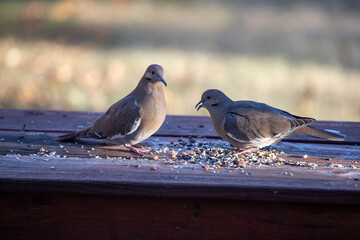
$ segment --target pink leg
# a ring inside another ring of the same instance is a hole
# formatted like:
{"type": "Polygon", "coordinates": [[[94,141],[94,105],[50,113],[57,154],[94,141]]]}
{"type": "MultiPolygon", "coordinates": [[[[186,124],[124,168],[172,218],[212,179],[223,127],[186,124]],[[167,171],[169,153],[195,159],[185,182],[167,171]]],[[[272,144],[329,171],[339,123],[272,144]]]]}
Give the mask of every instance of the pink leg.
{"type": "Polygon", "coordinates": [[[138,143],[131,146],[133,146],[138,148],[142,148],[146,146],[149,146],[149,144],[142,142],[140,143],[138,143]]]}
{"type": "Polygon", "coordinates": [[[237,153],[240,154],[245,153],[249,153],[257,151],[258,148],[254,147],[249,147],[251,148],[247,148],[242,150],[238,150],[237,153]]]}
{"type": "Polygon", "coordinates": [[[135,147],[128,144],[123,145],[131,151],[136,153],[140,155],[143,155],[150,152],[149,150],[145,149],[140,149],[135,147]]]}

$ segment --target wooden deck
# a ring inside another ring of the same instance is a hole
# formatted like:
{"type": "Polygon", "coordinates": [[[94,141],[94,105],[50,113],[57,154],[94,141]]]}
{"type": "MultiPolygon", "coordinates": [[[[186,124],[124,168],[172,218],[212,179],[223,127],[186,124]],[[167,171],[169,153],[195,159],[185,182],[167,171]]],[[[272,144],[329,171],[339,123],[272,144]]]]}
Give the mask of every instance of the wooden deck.
{"type": "MultiPolygon", "coordinates": [[[[16,110],[0,109],[0,239],[192,239],[360,239],[360,156],[360,122],[335,122],[317,121],[312,125],[319,128],[337,130],[347,135],[344,143],[300,137],[291,137],[274,146],[277,151],[276,157],[261,160],[253,160],[251,155],[238,159],[236,163],[217,160],[227,156],[221,154],[221,146],[231,149],[229,145],[219,139],[212,127],[208,117],[182,116],[168,116],[160,130],[144,143],[147,148],[157,151],[141,157],[122,147],[106,146],[98,141],[81,140],[77,142],[61,143],[54,140],[55,136],[87,126],[99,117],[101,113],[28,110],[16,110]],[[214,146],[211,157],[197,158],[196,148],[201,145],[214,146]],[[195,157],[188,152],[194,151],[195,157]],[[171,153],[178,152],[175,157],[171,153]]],[[[267,152],[258,152],[260,157],[267,152]]]]}

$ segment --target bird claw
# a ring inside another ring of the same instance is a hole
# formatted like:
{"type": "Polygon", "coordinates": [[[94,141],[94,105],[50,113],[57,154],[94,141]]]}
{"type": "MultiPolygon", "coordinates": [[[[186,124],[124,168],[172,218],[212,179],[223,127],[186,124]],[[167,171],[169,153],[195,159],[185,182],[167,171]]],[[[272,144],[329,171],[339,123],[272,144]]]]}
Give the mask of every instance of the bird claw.
{"type": "Polygon", "coordinates": [[[143,155],[149,153],[150,151],[146,149],[138,148],[135,147],[130,145],[125,145],[125,147],[129,149],[131,151],[136,153],[140,155],[143,155]]]}
{"type": "Polygon", "coordinates": [[[138,148],[142,148],[148,146],[152,146],[147,142],[140,142],[142,143],[138,143],[131,146],[138,148]]]}
{"type": "Polygon", "coordinates": [[[251,148],[247,148],[242,150],[238,150],[237,153],[237,154],[250,153],[257,151],[258,148],[254,147],[249,147],[251,148]]]}

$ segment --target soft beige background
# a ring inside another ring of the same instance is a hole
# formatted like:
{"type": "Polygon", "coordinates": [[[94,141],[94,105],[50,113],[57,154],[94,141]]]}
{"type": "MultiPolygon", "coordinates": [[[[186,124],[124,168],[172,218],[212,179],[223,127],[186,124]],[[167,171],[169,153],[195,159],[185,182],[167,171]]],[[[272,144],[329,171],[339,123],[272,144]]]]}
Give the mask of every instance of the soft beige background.
{"type": "Polygon", "coordinates": [[[169,87],[165,89],[169,114],[206,115],[206,110],[195,112],[194,107],[204,90],[211,88],[221,89],[232,98],[261,101],[299,115],[309,116],[324,120],[360,121],[360,1],[354,1],[168,1],[0,1],[0,108],[29,108],[103,111],[134,88],[147,66],[152,63],[162,64],[169,87]]]}

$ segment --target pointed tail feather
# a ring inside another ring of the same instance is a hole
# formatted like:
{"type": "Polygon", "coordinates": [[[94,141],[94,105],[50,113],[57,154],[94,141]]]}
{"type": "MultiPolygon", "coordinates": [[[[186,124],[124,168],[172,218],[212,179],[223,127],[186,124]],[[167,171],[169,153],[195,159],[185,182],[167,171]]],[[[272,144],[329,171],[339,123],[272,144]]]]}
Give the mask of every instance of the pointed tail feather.
{"type": "Polygon", "coordinates": [[[66,141],[70,141],[74,140],[77,136],[76,137],[77,133],[78,132],[72,132],[70,133],[56,137],[55,140],[58,141],[62,141],[60,142],[66,141]]]}
{"type": "Polygon", "coordinates": [[[304,134],[315,138],[330,139],[328,140],[342,141],[345,139],[346,135],[340,134],[337,133],[324,130],[317,129],[309,126],[299,127],[295,132],[298,134],[304,134]]]}
{"type": "Polygon", "coordinates": [[[82,130],[76,132],[72,132],[64,135],[59,136],[54,140],[59,141],[71,141],[77,138],[88,138],[101,139],[106,138],[99,134],[90,130],[90,127],[89,127],[82,130]]]}

